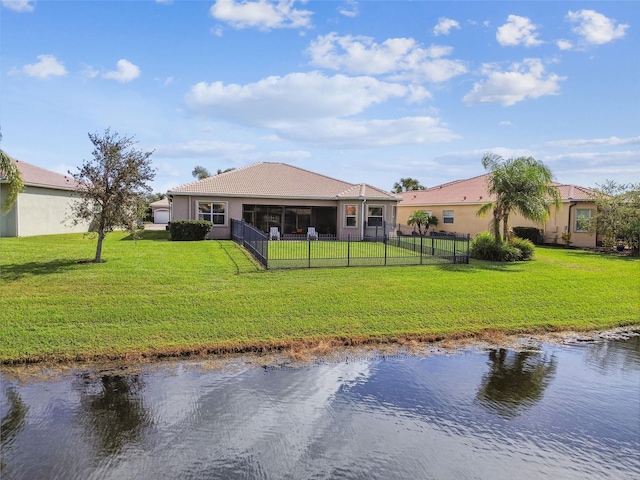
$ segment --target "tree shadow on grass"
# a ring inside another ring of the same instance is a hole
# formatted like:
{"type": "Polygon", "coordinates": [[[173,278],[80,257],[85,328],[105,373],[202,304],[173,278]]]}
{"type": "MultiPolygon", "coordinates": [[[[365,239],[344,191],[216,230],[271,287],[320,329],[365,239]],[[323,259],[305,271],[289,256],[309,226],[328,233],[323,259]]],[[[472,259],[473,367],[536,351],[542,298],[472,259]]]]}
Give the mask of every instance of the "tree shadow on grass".
{"type": "Polygon", "coordinates": [[[169,232],[165,230],[144,230],[138,233],[138,237],[136,238],[131,234],[121,239],[121,241],[169,241],[169,232]]]}
{"type": "Polygon", "coordinates": [[[437,268],[451,272],[468,273],[475,273],[479,271],[493,271],[507,273],[517,273],[523,271],[523,264],[528,262],[495,262],[471,259],[469,264],[443,264],[437,265],[437,268]]]}
{"type": "Polygon", "coordinates": [[[27,276],[34,276],[51,274],[65,272],[73,269],[81,263],[91,263],[90,261],[65,259],[66,260],[56,260],[45,262],[31,262],[25,263],[4,265],[0,266],[0,280],[7,281],[15,281],[27,276]]]}

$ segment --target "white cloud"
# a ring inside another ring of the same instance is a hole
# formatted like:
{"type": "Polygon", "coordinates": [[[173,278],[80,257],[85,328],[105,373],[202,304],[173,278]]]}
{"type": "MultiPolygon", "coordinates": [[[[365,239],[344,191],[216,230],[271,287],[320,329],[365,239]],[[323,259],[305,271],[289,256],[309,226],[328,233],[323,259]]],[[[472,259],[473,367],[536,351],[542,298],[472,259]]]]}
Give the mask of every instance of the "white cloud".
{"type": "Polygon", "coordinates": [[[346,0],[342,5],[338,7],[338,12],[343,15],[352,18],[356,17],[359,13],[358,2],[355,0],[346,0]]]}
{"type": "Polygon", "coordinates": [[[602,14],[592,10],[582,10],[575,12],[569,11],[566,17],[569,22],[579,24],[571,30],[580,36],[587,45],[602,45],[623,37],[629,26],[628,24],[620,24],[616,25],[616,21],[608,18],[602,14]]]}
{"type": "Polygon", "coordinates": [[[63,63],[59,62],[53,55],[37,55],[38,62],[34,64],[28,64],[23,67],[22,71],[27,75],[43,79],[53,76],[63,76],[67,74],[67,71],[63,63]]]}
{"type": "Polygon", "coordinates": [[[569,50],[573,49],[574,46],[572,42],[568,40],[560,39],[556,41],[556,44],[560,50],[569,50]]]}
{"type": "Polygon", "coordinates": [[[558,141],[554,141],[546,143],[547,146],[569,148],[575,148],[587,146],[609,146],[632,145],[640,144],[640,136],[623,138],[613,136],[607,138],[585,139],[571,139],[558,141]]]}
{"type": "Polygon", "coordinates": [[[263,0],[238,2],[234,0],[216,0],[215,4],[210,9],[210,15],[215,19],[226,22],[235,28],[239,29],[252,27],[267,30],[279,28],[309,28],[311,24],[312,11],[294,9],[295,0],[283,0],[273,1],[263,0]]]}
{"type": "Polygon", "coordinates": [[[323,119],[306,123],[290,122],[279,125],[278,131],[280,135],[291,140],[299,141],[324,147],[341,148],[362,148],[385,147],[400,145],[448,142],[460,137],[453,133],[437,119],[430,117],[406,117],[397,119],[383,120],[363,120],[323,119]]]}
{"type": "Polygon", "coordinates": [[[169,5],[173,3],[173,0],[155,0],[155,2],[161,4],[165,5],[169,5]]]}
{"type": "Polygon", "coordinates": [[[351,73],[374,75],[393,74],[418,81],[427,79],[432,82],[442,82],[466,72],[466,66],[460,61],[444,59],[443,57],[452,54],[452,47],[435,45],[427,48],[422,47],[413,38],[391,38],[378,45],[371,37],[338,36],[335,32],[319,37],[311,43],[307,51],[311,58],[310,63],[315,66],[335,70],[341,70],[351,73]]]}
{"type": "Polygon", "coordinates": [[[523,45],[528,47],[535,46],[542,44],[543,42],[537,38],[538,34],[536,31],[537,26],[531,23],[530,18],[513,15],[509,15],[507,19],[507,23],[497,29],[496,38],[499,43],[504,46],[512,46],[523,45]]]}
{"type": "Polygon", "coordinates": [[[2,0],[2,5],[6,8],[21,13],[30,12],[34,11],[34,0],[2,0]]]}
{"type": "Polygon", "coordinates": [[[244,85],[200,82],[192,87],[186,96],[187,105],[194,111],[208,116],[236,122],[244,125],[270,129],[282,138],[328,147],[382,146],[447,141],[458,138],[436,118],[424,116],[382,120],[345,118],[361,114],[370,108],[393,99],[403,99],[408,102],[419,101],[429,96],[429,92],[420,87],[408,87],[402,84],[383,82],[371,77],[325,76],[318,72],[294,73],[281,77],[269,77],[252,84],[244,85]]]}
{"type": "Polygon", "coordinates": [[[374,105],[379,104],[393,98],[404,98],[414,93],[408,87],[399,84],[382,82],[372,77],[350,77],[342,75],[327,77],[318,72],[292,73],[282,77],[278,76],[268,77],[255,83],[245,85],[201,82],[193,86],[186,96],[187,105],[194,110],[222,118],[231,119],[242,123],[266,126],[273,126],[282,121],[294,120],[299,121],[355,115],[374,105]]]}
{"type": "Polygon", "coordinates": [[[94,68],[90,65],[84,65],[82,70],[80,72],[81,77],[87,79],[93,79],[99,76],[100,72],[96,69],[94,68]]]}
{"type": "Polygon", "coordinates": [[[141,73],[139,67],[129,61],[125,59],[121,59],[116,63],[117,70],[108,72],[102,75],[103,78],[108,79],[115,80],[122,83],[126,83],[131,81],[139,77],[141,73]]]}
{"type": "Polygon", "coordinates": [[[433,31],[434,36],[444,35],[448,35],[452,28],[461,29],[460,25],[457,21],[443,17],[440,17],[438,23],[434,28],[433,31]]]}
{"type": "Polygon", "coordinates": [[[510,71],[498,71],[495,65],[484,65],[484,72],[487,76],[487,80],[475,84],[473,90],[462,99],[465,104],[499,103],[507,107],[524,100],[538,98],[542,96],[557,94],[560,88],[559,83],[566,79],[555,74],[545,74],[545,69],[540,59],[526,59],[521,63],[512,64],[510,71]]]}
{"type": "Polygon", "coordinates": [[[196,140],[177,144],[160,145],[155,147],[154,154],[159,157],[176,158],[218,157],[227,157],[233,153],[250,151],[255,149],[255,145],[232,143],[217,141],[202,141],[196,140]]]}

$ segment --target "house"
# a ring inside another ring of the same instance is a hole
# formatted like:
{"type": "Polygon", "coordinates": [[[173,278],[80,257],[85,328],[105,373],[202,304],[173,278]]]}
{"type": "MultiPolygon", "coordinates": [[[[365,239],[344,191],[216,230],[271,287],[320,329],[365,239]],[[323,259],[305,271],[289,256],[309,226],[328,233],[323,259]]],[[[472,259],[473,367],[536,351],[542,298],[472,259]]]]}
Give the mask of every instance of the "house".
{"type": "Polygon", "coordinates": [[[183,185],[168,191],[171,207],[171,220],[198,219],[212,221],[213,227],[207,238],[216,239],[228,239],[231,235],[231,219],[241,219],[268,234],[274,226],[284,239],[288,235],[306,235],[311,226],[319,235],[360,236],[374,235],[389,225],[395,224],[396,210],[400,197],[367,184],[353,184],[283,163],[261,162],[183,185]]]}
{"type": "MultiPolygon", "coordinates": [[[[70,208],[76,197],[74,193],[75,180],[71,177],[47,170],[19,160],[12,159],[16,164],[21,174],[25,189],[19,193],[14,206],[5,214],[0,215],[0,237],[19,237],[50,234],[85,232],[89,231],[89,223],[82,223],[74,226],[68,219],[70,212],[70,208]]],[[[8,191],[6,180],[0,179],[0,202],[4,202],[8,191]]]]}
{"type": "Polygon", "coordinates": [[[158,224],[165,224],[169,222],[170,218],[170,205],[168,197],[160,200],[150,203],[149,206],[151,210],[151,214],[153,219],[153,223],[158,224]]]}
{"type": "MultiPolygon", "coordinates": [[[[398,208],[398,222],[405,225],[409,217],[415,210],[424,210],[437,217],[439,222],[436,229],[451,232],[469,233],[472,237],[483,231],[489,231],[490,215],[479,217],[476,213],[482,204],[495,199],[487,193],[487,174],[468,179],[455,181],[420,191],[408,191],[400,194],[403,199],[398,208]]],[[[509,227],[524,226],[542,229],[545,243],[563,243],[562,234],[570,231],[572,245],[582,247],[596,247],[596,236],[589,233],[586,229],[584,220],[589,220],[596,210],[593,191],[584,187],[556,183],[562,200],[561,208],[557,211],[552,209],[550,217],[543,226],[523,218],[516,212],[512,212],[509,219],[509,227]]]]}

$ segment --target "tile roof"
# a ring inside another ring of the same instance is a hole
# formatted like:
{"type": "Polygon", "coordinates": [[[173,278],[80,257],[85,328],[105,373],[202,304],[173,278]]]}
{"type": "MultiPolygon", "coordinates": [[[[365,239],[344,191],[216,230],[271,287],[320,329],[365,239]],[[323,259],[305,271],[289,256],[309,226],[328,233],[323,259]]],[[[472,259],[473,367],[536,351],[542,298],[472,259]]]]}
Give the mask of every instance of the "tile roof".
{"type": "Polygon", "coordinates": [[[170,194],[210,195],[234,197],[245,197],[305,199],[349,199],[360,198],[384,200],[400,200],[399,196],[366,184],[352,184],[319,174],[297,167],[282,163],[261,162],[183,185],[169,190],[170,194]]]}
{"type": "Polygon", "coordinates": [[[33,186],[67,190],[73,190],[77,184],[71,175],[64,175],[18,160],[11,158],[16,164],[20,172],[23,182],[27,186],[33,186]]]}
{"type": "MultiPolygon", "coordinates": [[[[420,191],[410,191],[399,194],[403,199],[401,206],[410,205],[434,205],[441,204],[445,205],[458,204],[481,204],[489,201],[493,201],[495,197],[487,194],[487,180],[488,174],[479,176],[464,180],[459,180],[447,183],[420,191]]],[[[590,200],[594,192],[590,189],[574,185],[566,185],[556,183],[563,201],[576,200],[590,200]]]]}
{"type": "Polygon", "coordinates": [[[153,202],[149,204],[150,207],[157,208],[169,208],[170,204],[169,205],[169,200],[168,198],[164,198],[153,202]]]}

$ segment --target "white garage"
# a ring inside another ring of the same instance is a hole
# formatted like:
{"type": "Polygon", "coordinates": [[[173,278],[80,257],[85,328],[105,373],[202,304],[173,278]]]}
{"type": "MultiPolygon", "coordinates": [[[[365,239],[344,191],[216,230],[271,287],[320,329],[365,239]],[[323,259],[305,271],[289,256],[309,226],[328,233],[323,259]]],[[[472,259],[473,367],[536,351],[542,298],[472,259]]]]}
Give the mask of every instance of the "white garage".
{"type": "Polygon", "coordinates": [[[154,224],[167,224],[170,220],[170,216],[169,199],[163,199],[149,204],[152,211],[153,219],[154,224]]]}

